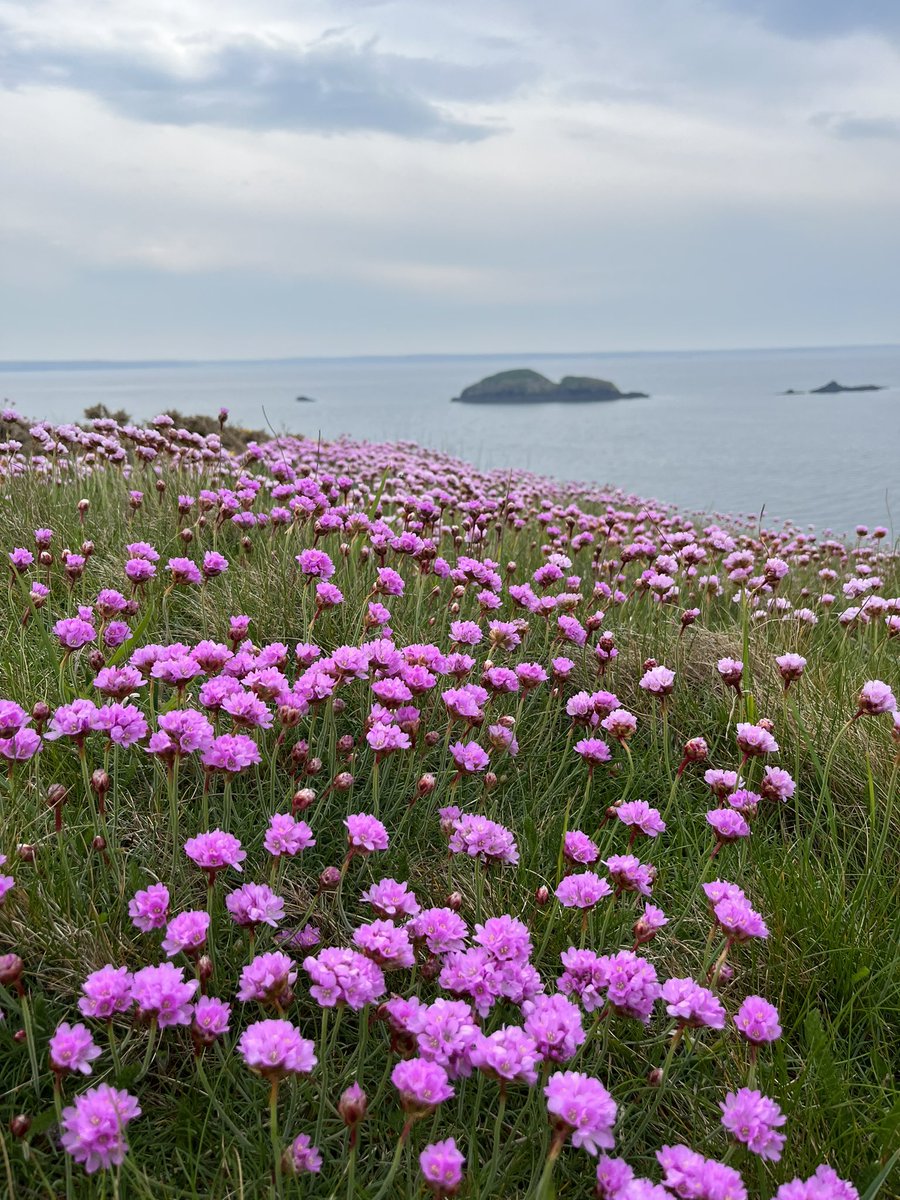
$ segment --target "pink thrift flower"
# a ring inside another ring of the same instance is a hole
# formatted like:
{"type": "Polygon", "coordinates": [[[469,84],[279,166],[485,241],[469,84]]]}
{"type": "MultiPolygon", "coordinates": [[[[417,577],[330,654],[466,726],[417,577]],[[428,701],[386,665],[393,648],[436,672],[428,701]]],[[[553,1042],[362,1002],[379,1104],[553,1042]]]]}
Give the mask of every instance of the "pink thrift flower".
{"type": "Polygon", "coordinates": [[[243,1033],[238,1043],[238,1050],[247,1066],[253,1071],[270,1079],[278,1079],[285,1075],[309,1074],[317,1064],[314,1043],[302,1037],[298,1029],[286,1019],[268,1019],[250,1025],[243,1033]]]}
{"type": "Polygon", "coordinates": [[[104,1083],[76,1097],[73,1105],[63,1109],[60,1125],[62,1146],[75,1161],[84,1165],[87,1175],[99,1170],[121,1165],[128,1150],[125,1134],[127,1124],[142,1113],[137,1100],[126,1091],[116,1089],[104,1083]]]}
{"type": "Polygon", "coordinates": [[[348,844],[354,853],[370,853],[387,850],[388,846],[388,834],[382,822],[372,815],[363,813],[349,814],[343,822],[348,832],[348,844]]]}
{"type": "Polygon", "coordinates": [[[559,1127],[572,1135],[572,1144],[583,1149],[595,1156],[601,1149],[611,1149],[614,1145],[613,1128],[616,1119],[617,1107],[609,1093],[600,1081],[581,1072],[565,1071],[551,1075],[544,1090],[549,1112],[559,1127]]]}
{"type": "Polygon", "coordinates": [[[589,871],[583,873],[565,876],[556,889],[555,896],[564,907],[574,907],[585,910],[592,908],[599,900],[612,894],[612,889],[607,880],[589,871]]]}
{"type": "Polygon", "coordinates": [[[666,825],[657,809],[653,808],[644,801],[638,800],[619,805],[615,809],[615,814],[619,821],[631,830],[633,834],[640,833],[648,837],[654,838],[665,831],[666,825]]]}
{"type": "Polygon", "coordinates": [[[733,1019],[736,1027],[750,1043],[760,1045],[777,1040],[782,1034],[777,1008],[760,996],[750,995],[743,1001],[733,1019]]]}
{"type": "Polygon", "coordinates": [[[425,1184],[437,1197],[449,1197],[454,1195],[461,1185],[465,1158],[456,1145],[453,1137],[427,1145],[419,1155],[420,1167],[425,1184]]]}
{"type": "Polygon", "coordinates": [[[227,867],[242,871],[241,863],[246,857],[246,853],[241,847],[240,841],[229,833],[217,829],[196,836],[187,840],[184,847],[185,853],[198,867],[212,874],[227,867]]]}
{"type": "Polygon", "coordinates": [[[158,965],[145,967],[135,973],[132,982],[132,998],[137,1007],[139,1017],[156,1019],[160,1028],[190,1024],[192,1011],[192,998],[199,985],[197,980],[184,981],[184,969],[167,962],[158,965]]]}
{"type": "Polygon", "coordinates": [[[196,957],[204,947],[211,920],[209,912],[198,910],[190,910],[177,915],[169,921],[161,947],[170,959],[181,951],[191,957],[196,957]]]}
{"type": "Polygon", "coordinates": [[[314,1173],[319,1173],[322,1165],[322,1157],[320,1151],[312,1144],[310,1136],[306,1134],[300,1134],[293,1141],[290,1148],[290,1166],[295,1174],[314,1173]]]}
{"type": "Polygon", "coordinates": [[[58,1073],[77,1071],[87,1075],[92,1073],[91,1063],[101,1055],[101,1050],[94,1042],[90,1032],[83,1024],[78,1023],[73,1026],[63,1022],[57,1028],[49,1042],[49,1055],[52,1068],[58,1073]]]}
{"type": "Polygon", "coordinates": [[[725,1101],[720,1104],[722,1111],[721,1123],[735,1139],[761,1158],[776,1162],[780,1160],[786,1136],[776,1131],[787,1122],[778,1105],[759,1091],[742,1087],[737,1093],[727,1093],[725,1101]]]}
{"type": "Polygon", "coordinates": [[[305,821],[297,819],[291,814],[275,813],[271,818],[264,839],[264,848],[274,857],[287,856],[292,857],[298,853],[317,844],[311,829],[305,821]]]}
{"type": "Polygon", "coordinates": [[[226,896],[225,904],[235,923],[241,926],[253,926],[264,923],[274,928],[284,917],[284,900],[278,896],[265,884],[246,883],[226,896]]]}
{"type": "Polygon", "coordinates": [[[109,1020],[115,1013],[126,1011],[132,1004],[132,976],[124,966],[118,968],[108,965],[88,975],[82,985],[82,995],[78,1002],[79,1011],[85,1016],[109,1020]]]}
{"type": "Polygon", "coordinates": [[[144,933],[163,928],[167,922],[170,898],[168,888],[163,883],[153,883],[143,890],[139,890],[129,902],[129,914],[135,927],[144,933]]]}

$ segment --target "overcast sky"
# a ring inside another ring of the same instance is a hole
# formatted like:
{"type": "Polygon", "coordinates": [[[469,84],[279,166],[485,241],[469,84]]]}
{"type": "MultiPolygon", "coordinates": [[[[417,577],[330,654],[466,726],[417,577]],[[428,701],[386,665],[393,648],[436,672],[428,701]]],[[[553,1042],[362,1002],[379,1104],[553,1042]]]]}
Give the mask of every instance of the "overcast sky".
{"type": "Polygon", "coordinates": [[[874,343],[900,340],[900,4],[895,0],[211,0],[0,0],[0,358],[244,357],[331,354],[683,348],[874,343]]]}

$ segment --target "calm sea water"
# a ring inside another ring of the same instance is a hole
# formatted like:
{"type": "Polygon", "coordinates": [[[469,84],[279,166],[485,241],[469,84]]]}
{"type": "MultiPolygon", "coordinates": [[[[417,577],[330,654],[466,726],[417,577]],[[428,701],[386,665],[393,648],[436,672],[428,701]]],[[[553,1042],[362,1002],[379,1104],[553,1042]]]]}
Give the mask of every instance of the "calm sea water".
{"type": "Polygon", "coordinates": [[[142,419],[172,406],[188,414],[228,407],[236,424],[329,438],[345,433],[361,439],[406,439],[458,455],[483,467],[520,467],[563,479],[613,483],[638,494],[705,511],[756,513],[765,505],[768,520],[787,518],[842,532],[858,522],[892,524],[891,508],[900,516],[900,347],[650,354],[467,356],[415,358],[311,359],[272,362],[76,367],[64,365],[21,368],[0,365],[0,394],[32,418],[74,420],[86,406],[99,402],[142,419]],[[476,407],[448,403],[463,387],[491,373],[517,366],[531,367],[555,379],[569,372],[612,379],[622,390],[649,391],[650,399],[574,406],[476,407]],[[847,384],[876,383],[889,387],[883,392],[829,396],[780,396],[782,390],[815,388],[833,378],[847,384]],[[295,402],[300,394],[316,398],[314,405],[295,402]]]}

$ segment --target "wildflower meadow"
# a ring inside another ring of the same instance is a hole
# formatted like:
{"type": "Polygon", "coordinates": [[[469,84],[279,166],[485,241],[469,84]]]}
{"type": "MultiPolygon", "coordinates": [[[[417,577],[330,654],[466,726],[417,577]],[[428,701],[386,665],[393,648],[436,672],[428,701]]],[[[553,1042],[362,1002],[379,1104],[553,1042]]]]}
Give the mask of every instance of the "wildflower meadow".
{"type": "Polygon", "coordinates": [[[588,1197],[615,1200],[887,1200],[900,1194],[898,899],[900,563],[888,529],[859,527],[846,541],[737,516],[689,514],[609,488],[567,485],[513,470],[486,472],[416,446],[282,437],[225,450],[222,433],[194,434],[164,415],[142,428],[101,417],[83,425],[31,424],[7,409],[0,432],[0,531],[6,559],[0,663],[0,1192],[9,1197],[247,1198],[588,1197]]]}

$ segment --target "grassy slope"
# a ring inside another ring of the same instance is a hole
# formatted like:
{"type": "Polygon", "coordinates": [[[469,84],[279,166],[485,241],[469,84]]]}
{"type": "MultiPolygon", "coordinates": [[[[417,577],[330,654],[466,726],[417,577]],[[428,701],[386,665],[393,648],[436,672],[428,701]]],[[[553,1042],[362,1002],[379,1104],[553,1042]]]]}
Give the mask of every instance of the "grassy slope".
{"type": "MultiPolygon", "coordinates": [[[[751,1194],[770,1195],[776,1183],[828,1161],[862,1188],[876,1177],[896,1143],[900,1106],[895,1085],[900,1027],[897,939],[898,820],[886,825],[892,750],[885,719],[860,721],[842,738],[827,790],[820,787],[823,763],[864,679],[897,680],[897,652],[881,629],[846,633],[831,619],[810,630],[772,618],[750,627],[756,711],[773,717],[782,752],[777,761],[799,777],[797,801],[761,812],[750,843],[723,849],[715,873],[740,883],[770,924],[771,939],[735,953],[736,977],[722,995],[730,1012],[746,993],[759,992],[779,1005],[785,1036],[760,1062],[759,1084],[788,1115],[788,1146],[781,1165],[740,1162],[751,1194]],[[771,656],[791,648],[805,654],[811,665],[785,709],[771,656]]],[[[36,865],[16,865],[17,888],[0,914],[0,943],[25,957],[42,1076],[36,1097],[27,1052],[11,1039],[18,1022],[13,999],[0,1034],[0,1107],[10,1196],[52,1195],[63,1183],[61,1157],[50,1144],[53,1098],[43,1047],[58,1020],[76,1020],[75,995],[85,973],[110,961],[135,967],[156,959],[155,940],[131,929],[126,901],[153,876],[169,881],[177,909],[205,905],[205,883],[167,841],[164,777],[142,753],[122,754],[115,776],[115,871],[86,848],[94,831],[74,750],[59,742],[40,757],[39,778],[3,799],[0,848],[12,857],[20,841],[38,845],[36,865]],[[64,845],[57,848],[43,791],[51,779],[72,786],[64,845]],[[29,1147],[13,1142],[5,1127],[16,1111],[35,1117],[29,1147]]],[[[147,1080],[135,1086],[145,1114],[130,1127],[124,1195],[253,1197],[266,1191],[270,1159],[263,1121],[266,1088],[219,1046],[206,1054],[207,1098],[183,1030],[165,1034],[147,1080]]],[[[716,658],[741,651],[739,609],[726,598],[708,603],[699,624],[679,639],[678,612],[635,601],[607,616],[623,652],[604,682],[642,719],[632,746],[638,773],[632,794],[665,809],[669,790],[655,707],[635,684],[648,654],[679,672],[668,723],[673,757],[689,736],[706,736],[714,766],[736,766],[731,699],[714,674],[716,658]]],[[[578,939],[578,917],[554,904],[536,909],[533,890],[553,877],[566,799],[581,803],[585,778],[580,759],[566,752],[567,721],[541,690],[527,700],[517,730],[522,753],[504,764],[485,811],[516,830],[522,862],[487,877],[484,911],[518,913],[532,925],[545,980],[556,976],[559,951],[578,939]]],[[[579,1065],[603,1077],[619,1104],[618,1148],[639,1170],[652,1173],[658,1145],[681,1140],[714,1157],[726,1152],[717,1101],[747,1080],[746,1049],[735,1037],[703,1033],[687,1058],[676,1058],[671,1082],[661,1095],[646,1086],[647,1072],[664,1060],[666,1023],[658,1016],[648,1031],[617,1019],[602,1057],[596,1041],[579,1065]]],[[[171,478],[168,496],[128,522],[122,483],[99,478],[57,489],[27,478],[14,484],[0,511],[0,546],[28,545],[32,528],[45,525],[57,530],[56,550],[92,536],[97,550],[73,599],[89,602],[100,586],[121,586],[122,546],[139,536],[176,555],[174,495],[198,486],[171,478]],[[81,529],[74,504],[82,494],[92,503],[81,529]]],[[[226,527],[217,541],[233,568],[203,592],[179,590],[156,608],[142,640],[225,638],[228,613],[251,613],[255,642],[305,640],[307,614],[290,566],[308,537],[255,534],[252,555],[240,559],[237,532],[226,527]]],[[[690,767],[676,796],[669,836],[639,852],[660,868],[654,898],[674,920],[647,950],[661,977],[699,973],[709,924],[696,885],[710,847],[702,770],[690,767]]],[[[433,797],[412,809],[387,855],[352,866],[343,899],[351,922],[364,918],[354,896],[370,878],[408,878],[423,902],[440,903],[451,883],[434,809],[450,800],[447,770],[433,797]]],[[[21,596],[14,584],[3,592],[0,695],[26,703],[59,701],[58,663],[41,629],[75,608],[58,586],[46,614],[21,628],[21,596]]],[[[358,779],[350,800],[335,792],[309,813],[319,845],[288,865],[279,888],[295,921],[308,909],[319,870],[343,857],[343,814],[371,806],[371,756],[360,750],[351,768],[358,779]]],[[[361,1079],[375,1104],[363,1132],[359,1177],[369,1186],[383,1175],[402,1119],[391,1088],[383,1089],[386,1035],[380,1023],[371,1029],[361,1079]]],[[[248,848],[247,879],[261,879],[268,865],[260,843],[268,814],[287,805],[295,784],[282,763],[276,773],[264,766],[234,784],[231,828],[248,848]]],[[[542,1103],[513,1088],[500,1136],[500,1195],[524,1195],[540,1163],[546,1128],[542,1103]]],[[[357,1018],[347,1013],[327,1060],[323,1177],[305,1195],[345,1194],[345,1135],[333,1103],[355,1074],[357,1018]]],[[[320,620],[314,632],[325,648],[359,639],[359,615],[374,572],[353,557],[353,573],[338,572],[346,603],[320,620]]],[[[412,580],[405,599],[390,602],[397,642],[447,639],[447,604],[434,605],[412,580]],[[415,624],[418,607],[435,625],[415,624]]],[[[426,755],[388,760],[381,769],[381,816],[395,833],[419,772],[441,767],[441,745],[426,755]]],[[[249,957],[245,934],[228,926],[219,913],[213,993],[232,998],[239,966],[249,957]]],[[[284,1087],[281,1123],[286,1136],[315,1129],[321,1079],[284,1087]]],[[[326,761],[318,786],[337,768],[328,760],[336,734],[358,733],[368,705],[364,685],[354,686],[330,736],[321,722],[314,747],[326,761]]],[[[441,1112],[436,1136],[456,1136],[470,1160],[474,1079],[441,1112]]],[[[604,809],[623,793],[623,770],[598,771],[580,826],[592,833],[604,809]]],[[[560,1196],[586,1196],[590,1166],[583,1153],[568,1149],[558,1169],[560,1196]]],[[[191,764],[180,779],[181,832],[199,831],[200,771],[191,764]]],[[[501,559],[514,558],[524,579],[540,561],[529,530],[505,533],[501,559]]],[[[482,1162],[491,1156],[497,1086],[486,1081],[476,1131],[482,1162]]],[[[607,928],[606,951],[626,945],[636,906],[626,897],[607,928]]],[[[319,1018],[301,971],[292,1018],[312,1037],[319,1018]]],[[[534,619],[522,658],[546,662],[550,654],[541,621],[534,619]]],[[[346,940],[330,897],[317,914],[326,943],[346,940]]],[[[452,879],[472,920],[473,864],[456,863],[452,879]]],[[[120,1086],[139,1070],[146,1034],[129,1036],[120,1086]]],[[[71,663],[78,690],[87,696],[92,673],[82,654],[71,663]]],[[[463,780],[455,801],[473,807],[481,786],[463,780]]],[[[623,852],[625,838],[607,825],[603,849],[623,852]]],[[[221,783],[213,790],[211,825],[221,818],[221,783]]],[[[580,686],[596,687],[589,663],[580,667],[580,686]]],[[[76,1195],[95,1194],[75,1167],[76,1195]]],[[[235,1008],[233,1028],[258,1018],[235,1008]]],[[[419,1148],[433,1127],[425,1121],[414,1135],[419,1148]]],[[[896,569],[883,594],[900,595],[896,569]]],[[[319,544],[339,558],[334,535],[319,544]]],[[[91,747],[91,766],[100,765],[100,744],[91,747]]],[[[190,550],[209,548],[209,531],[190,550]]],[[[460,616],[477,615],[469,597],[460,616]]],[[[575,567],[588,575],[587,551],[575,567]]]]}

